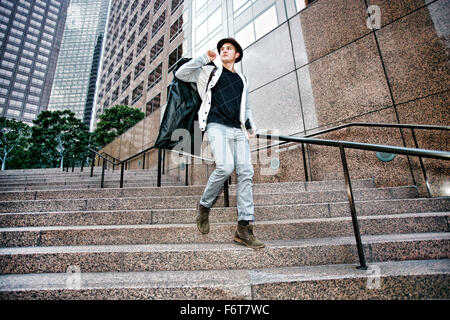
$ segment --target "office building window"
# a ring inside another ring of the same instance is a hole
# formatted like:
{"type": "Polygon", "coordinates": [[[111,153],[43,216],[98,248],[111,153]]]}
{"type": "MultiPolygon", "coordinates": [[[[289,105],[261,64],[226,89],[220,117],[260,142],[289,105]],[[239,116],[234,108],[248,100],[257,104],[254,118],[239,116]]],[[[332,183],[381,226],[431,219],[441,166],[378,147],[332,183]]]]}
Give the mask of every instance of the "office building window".
{"type": "Polygon", "coordinates": [[[129,31],[131,31],[131,30],[134,26],[136,24],[137,20],[138,13],[136,13],[130,22],[129,27],[129,31]]]}
{"type": "Polygon", "coordinates": [[[139,0],[135,0],[131,6],[130,10],[131,14],[137,7],[139,3],[139,0]]]}
{"type": "Polygon", "coordinates": [[[133,33],[130,37],[127,42],[127,50],[131,47],[135,40],[136,32],[133,32],[133,33]]]}
{"type": "Polygon", "coordinates": [[[116,63],[120,62],[120,61],[123,57],[124,49],[123,47],[119,52],[116,59],[116,63]]]}
{"type": "Polygon", "coordinates": [[[125,16],[122,20],[121,25],[120,29],[121,27],[121,29],[126,25],[128,17],[128,14],[126,15],[125,16]]]}
{"type": "Polygon", "coordinates": [[[162,36],[155,45],[151,48],[150,55],[150,63],[154,61],[157,57],[163,50],[164,46],[164,36],[162,36]]]}
{"type": "Polygon", "coordinates": [[[171,5],[171,14],[173,14],[180,6],[184,1],[185,0],[172,0],[171,5]]]}
{"type": "Polygon", "coordinates": [[[168,72],[170,73],[176,65],[178,61],[182,58],[183,54],[183,44],[182,42],[169,56],[169,68],[168,72]]]}
{"type": "Polygon", "coordinates": [[[164,0],[156,0],[154,6],[154,13],[156,13],[163,4],[166,1],[164,0]]]}
{"type": "Polygon", "coordinates": [[[174,40],[183,30],[183,15],[182,15],[171,25],[170,32],[170,42],[174,40]]]}
{"type": "Polygon", "coordinates": [[[143,92],[143,81],[133,90],[132,95],[132,105],[136,103],[142,96],[143,92]]]}
{"type": "Polygon", "coordinates": [[[139,29],[139,33],[141,33],[145,28],[148,24],[150,19],[150,10],[144,17],[142,21],[140,22],[139,29]]]}
{"type": "Polygon", "coordinates": [[[202,47],[206,43],[213,38],[220,32],[222,23],[222,10],[220,6],[219,8],[206,19],[199,24],[196,28],[195,33],[195,38],[196,48],[202,47]]]}
{"type": "Polygon", "coordinates": [[[124,31],[120,37],[119,40],[119,46],[122,44],[126,37],[126,31],[124,31]]]}
{"type": "Polygon", "coordinates": [[[132,62],[133,60],[133,52],[131,52],[129,56],[125,59],[123,70],[125,71],[132,62]]]}
{"type": "Polygon", "coordinates": [[[157,95],[146,104],[146,116],[150,115],[153,112],[160,108],[161,93],[160,93],[157,95]]]}
{"type": "Polygon", "coordinates": [[[141,6],[141,15],[150,3],[151,1],[151,0],[144,0],[141,6]]]}
{"type": "Polygon", "coordinates": [[[119,87],[118,87],[113,91],[111,99],[111,103],[112,103],[116,101],[119,95],[119,87]]]}
{"type": "Polygon", "coordinates": [[[137,55],[145,48],[147,44],[148,34],[147,32],[139,42],[137,46],[137,55]]]}
{"type": "Polygon", "coordinates": [[[109,92],[109,91],[111,88],[112,80],[109,80],[107,84],[106,83],[105,93],[109,92]]]}
{"type": "Polygon", "coordinates": [[[131,71],[127,76],[122,82],[122,92],[126,90],[129,87],[131,79],[131,71]]]}
{"type": "Polygon", "coordinates": [[[0,85],[3,86],[8,87],[10,83],[10,80],[9,79],[1,78],[0,79],[0,85]]]}
{"type": "Polygon", "coordinates": [[[244,48],[260,38],[264,35],[272,30],[278,26],[278,21],[275,4],[273,5],[265,11],[251,22],[238,31],[235,35],[236,39],[241,45],[244,48]]]}
{"type": "Polygon", "coordinates": [[[119,69],[115,72],[114,77],[114,83],[120,78],[121,74],[121,67],[119,67],[119,69]]]}
{"type": "Polygon", "coordinates": [[[148,83],[147,90],[149,90],[155,86],[162,80],[162,63],[160,63],[148,76],[148,83]]]}
{"type": "Polygon", "coordinates": [[[120,104],[121,105],[123,105],[128,106],[129,100],[129,96],[128,96],[122,100],[120,104]]]}
{"type": "Polygon", "coordinates": [[[166,10],[164,10],[162,14],[161,14],[153,25],[152,28],[152,39],[162,27],[164,25],[165,21],[166,10]]]}
{"type": "Polygon", "coordinates": [[[144,56],[141,60],[135,67],[135,72],[134,81],[145,69],[146,57],[144,56]]]}

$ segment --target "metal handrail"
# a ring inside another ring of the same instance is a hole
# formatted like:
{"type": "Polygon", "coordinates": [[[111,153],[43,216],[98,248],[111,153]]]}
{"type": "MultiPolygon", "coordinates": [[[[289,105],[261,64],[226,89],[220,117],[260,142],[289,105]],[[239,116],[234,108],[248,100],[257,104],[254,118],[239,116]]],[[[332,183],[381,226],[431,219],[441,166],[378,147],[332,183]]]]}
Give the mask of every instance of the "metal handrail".
{"type": "MultiPolygon", "coordinates": [[[[102,168],[101,188],[105,187],[104,186],[104,174],[106,166],[106,162],[110,163],[114,166],[119,165],[121,166],[120,183],[120,188],[123,188],[124,172],[125,168],[125,164],[129,161],[144,154],[151,150],[156,147],[152,146],[128,158],[123,160],[119,160],[118,162],[112,161],[108,159],[108,156],[114,159],[117,159],[103,151],[102,155],[97,151],[91,148],[87,150],[93,153],[91,168],[91,177],[93,176],[93,172],[95,161],[95,154],[103,159],[102,168]],[[103,155],[105,153],[106,157],[103,155]]],[[[160,187],[161,185],[161,175],[159,171],[158,171],[158,175],[157,186],[160,187]]],[[[160,164],[160,149],[159,154],[158,168],[159,170],[160,164]]]]}
{"type": "MultiPolygon", "coordinates": [[[[437,130],[446,131],[450,131],[450,126],[438,126],[428,125],[406,124],[401,124],[379,123],[367,123],[353,122],[355,123],[350,123],[323,130],[310,134],[301,136],[307,138],[328,133],[347,128],[352,127],[358,126],[365,127],[376,127],[397,128],[408,128],[414,130],[414,129],[437,130]]],[[[251,151],[258,151],[276,146],[284,145],[292,142],[282,142],[277,144],[269,146],[259,148],[251,151]]]]}
{"type": "MultiPolygon", "coordinates": [[[[346,124],[323,130],[318,132],[303,136],[305,138],[311,137],[355,126],[364,127],[370,127],[405,128],[411,129],[416,149],[419,149],[414,129],[437,130],[450,130],[449,126],[420,125],[416,124],[400,124],[378,123],[366,123],[357,122],[346,124]]],[[[120,187],[123,188],[123,166],[129,161],[144,154],[144,159],[143,170],[145,166],[145,153],[155,148],[152,146],[122,161],[112,156],[105,152],[99,153],[90,147],[89,150],[113,165],[113,170],[116,165],[121,165],[121,178],[120,187]],[[119,160],[113,162],[107,158],[109,157],[114,160],[119,160]]],[[[421,155],[419,159],[427,190],[430,197],[432,196],[430,186],[421,155]]],[[[305,180],[309,181],[304,145],[302,143],[303,165],[304,163],[305,180]]],[[[161,161],[162,157],[159,151],[158,156],[158,181],[157,186],[161,186],[161,161]]],[[[252,150],[252,152],[270,148],[276,146],[292,143],[292,141],[284,141],[280,143],[252,150]]],[[[94,164],[92,161],[91,175],[92,177],[94,164]]],[[[262,137],[264,134],[258,134],[258,137],[262,137]]],[[[104,174],[104,168],[102,171],[102,177],[104,174]]],[[[101,183],[101,187],[103,188],[103,183],[101,183]]],[[[187,169],[186,171],[186,177],[187,175],[187,169]]],[[[187,179],[186,184],[187,186],[187,179]]]]}
{"type": "Polygon", "coordinates": [[[305,144],[310,144],[337,147],[339,148],[341,157],[350,209],[352,218],[352,222],[357,246],[360,264],[358,268],[366,270],[367,266],[365,259],[356,212],[356,210],[349,172],[344,148],[393,153],[398,154],[413,156],[425,157],[435,159],[446,160],[450,160],[450,152],[431,150],[410,148],[384,145],[351,142],[347,141],[343,141],[319,139],[306,138],[287,136],[281,136],[262,134],[257,134],[257,138],[264,138],[270,140],[280,140],[288,143],[291,142],[305,144]]]}
{"type": "MultiPolygon", "coordinates": [[[[450,131],[450,126],[421,125],[417,124],[401,124],[379,123],[368,123],[354,122],[319,131],[318,132],[303,136],[306,138],[324,134],[347,128],[359,126],[360,127],[377,127],[386,128],[411,129],[413,139],[415,148],[419,149],[419,147],[415,133],[414,129],[425,130],[431,130],[450,131]]],[[[421,168],[422,173],[424,177],[425,183],[429,197],[432,197],[431,189],[423,162],[421,157],[419,155],[419,160],[421,168]]],[[[305,150],[302,143],[303,164],[304,166],[305,180],[309,182],[309,179],[306,161],[306,157],[305,150]]],[[[271,147],[283,145],[292,142],[283,142],[280,143],[252,150],[252,152],[271,148],[271,147]]],[[[413,175],[413,180],[416,185],[415,180],[413,175]]]]}

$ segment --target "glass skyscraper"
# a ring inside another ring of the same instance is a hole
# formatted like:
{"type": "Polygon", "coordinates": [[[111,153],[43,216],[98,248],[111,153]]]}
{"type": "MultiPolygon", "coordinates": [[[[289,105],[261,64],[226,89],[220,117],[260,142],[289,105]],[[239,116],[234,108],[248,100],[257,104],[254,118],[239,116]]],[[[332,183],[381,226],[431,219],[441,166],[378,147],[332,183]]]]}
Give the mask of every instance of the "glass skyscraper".
{"type": "Polygon", "coordinates": [[[69,0],[22,0],[18,1],[6,0],[0,0],[0,116],[12,118],[31,124],[40,112],[47,109],[57,59],[67,12],[69,0]]]}
{"type": "Polygon", "coordinates": [[[71,0],[69,8],[56,70],[48,108],[50,110],[63,110],[68,109],[74,112],[79,119],[89,126],[90,124],[92,111],[95,95],[95,89],[107,17],[109,4],[110,0],[71,0]]]}

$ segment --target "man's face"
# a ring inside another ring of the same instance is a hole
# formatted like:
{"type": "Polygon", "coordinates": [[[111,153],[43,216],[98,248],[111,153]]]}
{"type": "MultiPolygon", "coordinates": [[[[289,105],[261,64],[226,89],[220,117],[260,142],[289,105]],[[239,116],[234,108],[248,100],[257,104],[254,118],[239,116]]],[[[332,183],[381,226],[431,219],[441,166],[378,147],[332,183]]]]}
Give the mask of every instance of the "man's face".
{"type": "Polygon", "coordinates": [[[239,53],[236,50],[233,44],[229,43],[224,43],[222,47],[220,49],[220,56],[223,63],[226,63],[233,62],[239,57],[239,53]]]}

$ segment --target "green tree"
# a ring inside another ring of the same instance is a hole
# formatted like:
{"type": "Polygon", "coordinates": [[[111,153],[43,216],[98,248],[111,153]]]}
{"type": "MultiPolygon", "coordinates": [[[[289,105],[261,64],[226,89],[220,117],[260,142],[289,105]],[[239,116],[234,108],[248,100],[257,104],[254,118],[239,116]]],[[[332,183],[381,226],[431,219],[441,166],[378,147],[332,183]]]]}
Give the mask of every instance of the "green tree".
{"type": "Polygon", "coordinates": [[[27,162],[29,141],[31,133],[31,128],[26,124],[15,120],[2,117],[0,119],[0,150],[1,170],[5,170],[7,161],[13,166],[8,165],[8,167],[16,167],[18,164],[27,162]]]}
{"type": "Polygon", "coordinates": [[[87,148],[89,141],[89,136],[88,127],[75,117],[75,114],[68,109],[63,111],[44,111],[40,113],[36,120],[33,121],[34,125],[32,129],[32,142],[31,151],[33,155],[33,167],[55,167],[60,166],[62,169],[65,164],[69,165],[72,160],[77,160],[81,153],[87,148]]]}
{"type": "Polygon", "coordinates": [[[96,148],[104,147],[137,123],[145,117],[144,113],[138,109],[133,108],[123,105],[117,105],[108,109],[100,116],[100,120],[97,125],[97,127],[93,134],[93,146],[96,148]]]}

